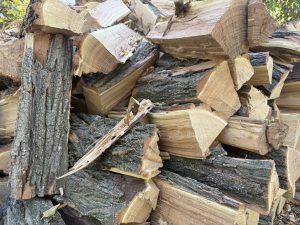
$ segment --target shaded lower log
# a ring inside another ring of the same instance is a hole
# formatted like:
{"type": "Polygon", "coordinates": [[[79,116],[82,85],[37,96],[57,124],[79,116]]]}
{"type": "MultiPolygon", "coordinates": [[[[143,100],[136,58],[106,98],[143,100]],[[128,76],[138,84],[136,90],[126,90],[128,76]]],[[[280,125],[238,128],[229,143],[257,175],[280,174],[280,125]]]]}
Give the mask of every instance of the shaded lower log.
{"type": "MultiPolygon", "coordinates": [[[[188,177],[184,177],[168,171],[162,171],[162,175],[155,179],[156,184],[160,190],[159,201],[158,199],[157,207],[151,216],[150,220],[152,225],[170,224],[175,225],[180,225],[188,223],[190,224],[205,225],[209,224],[220,225],[249,225],[252,223],[247,223],[248,218],[248,214],[247,210],[243,204],[222,193],[219,189],[211,187],[188,177]]],[[[251,217],[257,217],[258,220],[259,213],[253,213],[251,217]]]]}
{"type": "Polygon", "coordinates": [[[256,53],[249,53],[250,62],[254,69],[254,74],[247,84],[251,85],[265,85],[270,84],[272,83],[273,63],[273,59],[269,54],[268,52],[260,52],[256,53]]]}
{"type": "MultiPolygon", "coordinates": [[[[112,170],[115,172],[121,173],[146,179],[156,176],[159,172],[158,168],[162,167],[162,160],[159,155],[160,154],[157,143],[158,139],[157,128],[153,125],[149,124],[147,125],[137,124],[121,138],[98,159],[97,159],[93,165],[93,169],[107,169],[112,170]]],[[[69,140],[69,160],[72,167],[76,161],[86,154],[87,148],[98,139],[102,137],[114,127],[119,121],[99,116],[93,115],[78,114],[78,116],[72,114],[71,119],[71,124],[69,140]]]]}
{"type": "Polygon", "coordinates": [[[273,225],[274,223],[275,218],[278,210],[278,208],[282,199],[282,197],[285,192],[285,190],[280,189],[277,194],[277,195],[272,204],[272,206],[269,214],[267,215],[260,215],[258,225],[273,225]]]}
{"type": "Polygon", "coordinates": [[[97,74],[83,85],[83,90],[89,113],[96,114],[105,115],[113,108],[117,105],[123,100],[129,97],[135,85],[137,80],[144,71],[154,64],[154,63],[158,57],[158,52],[155,46],[146,41],[142,41],[135,52],[134,52],[133,56],[129,58],[127,62],[116,70],[106,75],[102,74],[97,74]]]}
{"type": "Polygon", "coordinates": [[[274,150],[267,154],[263,156],[252,153],[248,153],[244,152],[239,149],[234,149],[229,146],[225,146],[226,150],[230,152],[229,155],[236,156],[242,158],[256,159],[273,160],[275,163],[277,172],[279,179],[280,188],[286,190],[287,192],[284,196],[290,199],[295,195],[295,185],[296,181],[300,178],[300,151],[295,149],[283,146],[278,149],[279,150],[274,150]]]}
{"type": "Polygon", "coordinates": [[[273,68],[272,79],[272,83],[269,85],[265,85],[257,87],[264,92],[269,98],[270,99],[274,99],[280,97],[281,92],[284,85],[284,83],[290,71],[290,69],[284,65],[274,64],[273,68]]]}
{"type": "Polygon", "coordinates": [[[60,202],[66,204],[76,212],[78,219],[79,217],[92,220],[97,224],[113,225],[120,224],[141,223],[146,222],[152,210],[156,208],[159,191],[155,184],[151,180],[147,181],[143,181],[143,180],[107,172],[83,170],[66,178],[66,189],[64,189],[64,197],[56,196],[55,199],[60,202]]]}
{"type": "Polygon", "coordinates": [[[47,218],[43,218],[43,213],[53,207],[51,200],[47,200],[39,198],[35,198],[28,200],[23,200],[11,201],[8,208],[7,215],[7,225],[65,225],[65,223],[57,211],[53,216],[47,218]]]}
{"type": "Polygon", "coordinates": [[[26,45],[25,53],[22,68],[21,87],[20,91],[18,115],[14,141],[11,152],[10,182],[11,188],[11,197],[14,199],[30,199],[36,196],[42,197],[46,195],[50,195],[58,192],[58,188],[63,186],[63,182],[60,181],[56,182],[56,177],[66,172],[68,165],[68,150],[67,146],[68,142],[70,102],[71,85],[72,81],[71,68],[72,46],[70,40],[62,35],[52,35],[41,33],[31,33],[26,35],[25,41],[26,45]]]}
{"type": "Polygon", "coordinates": [[[9,205],[9,194],[8,179],[6,178],[1,178],[0,181],[0,223],[1,225],[4,224],[4,218],[6,217],[8,205],[9,205]]]}
{"type": "Polygon", "coordinates": [[[238,92],[240,100],[242,106],[241,107],[237,113],[237,115],[250,118],[251,119],[262,120],[270,118],[272,111],[271,107],[268,104],[268,98],[259,90],[252,86],[245,85],[238,92]]]}
{"type": "Polygon", "coordinates": [[[277,120],[273,121],[265,120],[255,120],[244,117],[234,116],[229,119],[227,127],[223,130],[218,138],[221,143],[233,146],[247,151],[256,153],[262,155],[266,154],[274,148],[277,149],[281,146],[287,134],[288,130],[287,125],[277,120]]]}
{"type": "MultiPolygon", "coordinates": [[[[239,108],[240,104],[237,93],[236,93],[227,62],[224,61],[216,66],[215,62],[205,62],[198,64],[194,64],[190,66],[181,67],[158,67],[153,73],[143,76],[138,80],[136,88],[133,91],[133,97],[138,99],[149,98],[152,102],[166,105],[170,105],[178,103],[203,102],[207,104],[215,110],[223,113],[224,115],[229,116],[233,115],[239,108]]],[[[177,64],[181,64],[180,60],[177,60],[177,64]]],[[[174,63],[172,59],[170,63],[174,63]]]]}
{"type": "Polygon", "coordinates": [[[227,124],[227,122],[220,116],[216,113],[211,111],[209,107],[206,109],[200,106],[192,109],[174,110],[173,112],[171,108],[166,109],[166,111],[161,111],[149,113],[148,118],[150,123],[157,125],[160,134],[159,149],[170,153],[171,154],[191,158],[205,158],[210,153],[209,148],[227,124]]]}
{"type": "Polygon", "coordinates": [[[225,156],[226,152],[222,148],[218,147],[212,151],[212,153],[206,160],[188,159],[172,156],[170,160],[165,161],[164,165],[166,169],[176,172],[181,175],[195,179],[200,182],[216,188],[235,199],[244,203],[248,208],[263,214],[268,214],[271,207],[271,205],[279,187],[277,174],[275,168],[275,163],[271,160],[261,160],[239,159],[225,156]]]}

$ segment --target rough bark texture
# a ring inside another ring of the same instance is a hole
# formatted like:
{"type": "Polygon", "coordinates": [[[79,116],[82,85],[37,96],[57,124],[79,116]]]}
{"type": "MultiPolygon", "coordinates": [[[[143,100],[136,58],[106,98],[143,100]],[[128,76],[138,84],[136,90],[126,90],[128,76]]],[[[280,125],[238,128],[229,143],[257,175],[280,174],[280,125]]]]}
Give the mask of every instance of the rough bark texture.
{"type": "Polygon", "coordinates": [[[51,201],[39,198],[32,198],[34,199],[20,201],[18,200],[14,202],[11,202],[7,213],[7,220],[6,225],[65,225],[65,223],[61,217],[59,213],[55,213],[55,215],[48,218],[43,218],[43,212],[44,212],[50,209],[53,205],[51,201]]]}
{"type": "MultiPolygon", "coordinates": [[[[218,148],[213,151],[211,156],[204,160],[187,159],[171,156],[171,159],[164,163],[165,168],[178,173],[179,175],[190,177],[210,186],[217,188],[226,194],[236,199],[245,203],[251,209],[260,211],[264,213],[268,212],[270,204],[273,200],[268,198],[269,194],[275,190],[269,190],[269,185],[272,181],[272,177],[275,172],[274,166],[274,162],[270,160],[254,160],[230,158],[231,157],[224,156],[224,150],[218,148]]],[[[274,181],[274,189],[276,189],[276,184],[279,180],[274,181]]]]}
{"type": "Polygon", "coordinates": [[[201,101],[197,97],[197,86],[200,80],[211,71],[211,69],[207,69],[203,71],[196,71],[188,72],[174,76],[172,76],[172,71],[170,70],[175,68],[171,66],[186,66],[188,61],[181,60],[183,61],[167,58],[162,61],[163,62],[158,62],[158,66],[153,73],[143,76],[138,80],[137,85],[133,92],[133,96],[139,100],[146,98],[148,98],[153,102],[169,105],[176,103],[183,103],[192,102],[196,103],[201,101]],[[166,61],[170,59],[170,63],[166,61]]]}
{"type": "Polygon", "coordinates": [[[261,52],[255,53],[249,52],[251,53],[248,53],[250,60],[252,66],[257,66],[266,65],[267,61],[268,56],[269,58],[269,53],[267,52],[261,52]]]}
{"type": "MultiPolygon", "coordinates": [[[[156,152],[156,158],[148,159],[144,148],[148,146],[145,142],[147,138],[150,138],[156,134],[155,125],[150,124],[146,125],[139,124],[134,126],[131,130],[122,137],[98,159],[96,161],[93,165],[93,169],[106,169],[117,168],[123,171],[147,177],[157,175],[159,167],[162,167],[162,162],[158,152],[156,152]],[[148,162],[154,161],[151,168],[147,171],[142,170],[143,159],[148,162]]],[[[69,158],[71,166],[84,155],[85,155],[88,147],[97,140],[102,137],[114,127],[119,121],[99,116],[80,114],[78,116],[74,115],[71,116],[71,125],[69,141],[69,158]]],[[[151,151],[155,151],[154,147],[151,151]]],[[[156,146],[157,142],[155,142],[156,146]]]]}
{"type": "MultiPolygon", "coordinates": [[[[122,215],[125,211],[136,194],[142,192],[146,186],[143,180],[106,172],[83,170],[66,178],[67,182],[63,197],[57,196],[56,200],[67,205],[75,210],[78,218],[81,217],[96,222],[92,224],[97,224],[114,225],[122,222],[122,215]]],[[[135,208],[131,211],[141,212],[144,208],[135,208]]]]}
{"type": "Polygon", "coordinates": [[[8,182],[7,178],[1,178],[0,181],[0,224],[2,225],[4,224],[4,220],[6,216],[7,212],[7,210],[9,202],[9,193],[8,182]]]}
{"type": "Polygon", "coordinates": [[[37,196],[41,197],[56,193],[56,187],[61,187],[62,183],[60,181],[56,183],[56,177],[66,172],[68,164],[67,163],[68,158],[67,145],[69,129],[69,117],[71,85],[72,81],[71,68],[72,48],[69,39],[61,35],[50,35],[48,54],[47,60],[44,65],[37,60],[33,51],[34,39],[34,34],[30,34],[25,38],[28,38],[22,68],[22,73],[18,115],[14,142],[11,153],[11,168],[10,175],[11,197],[15,199],[29,199],[37,196]]]}
{"type": "Polygon", "coordinates": [[[294,66],[291,73],[289,75],[286,81],[299,81],[300,79],[300,62],[296,62],[292,64],[294,65],[294,66]]]}

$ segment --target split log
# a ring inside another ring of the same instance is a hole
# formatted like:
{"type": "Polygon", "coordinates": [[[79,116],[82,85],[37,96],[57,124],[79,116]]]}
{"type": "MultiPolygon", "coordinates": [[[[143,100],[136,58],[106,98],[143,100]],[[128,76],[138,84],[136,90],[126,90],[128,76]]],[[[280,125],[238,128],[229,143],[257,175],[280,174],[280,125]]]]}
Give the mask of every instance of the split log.
{"type": "Polygon", "coordinates": [[[299,61],[300,51],[300,32],[286,31],[276,31],[264,42],[259,46],[258,47],[254,47],[253,50],[258,51],[269,51],[272,56],[285,62],[290,63],[299,61]]]}
{"type": "Polygon", "coordinates": [[[268,52],[260,52],[256,53],[249,53],[250,62],[254,69],[254,74],[248,83],[248,84],[253,85],[267,85],[272,83],[273,65],[273,59],[269,54],[268,52]]]}
{"type": "Polygon", "coordinates": [[[79,48],[78,52],[74,55],[73,62],[75,65],[75,75],[81,76],[82,74],[95,73],[100,72],[106,74],[111,72],[116,69],[118,65],[123,64],[130,58],[135,50],[139,43],[143,39],[140,35],[129,28],[123,24],[119,24],[107,28],[95,31],[80,38],[79,43],[79,48]]]}
{"type": "Polygon", "coordinates": [[[0,80],[2,81],[3,78],[12,80],[15,83],[20,83],[21,76],[20,75],[24,49],[24,40],[22,39],[15,39],[10,41],[3,43],[0,42],[0,63],[1,61],[0,68],[0,80]]]}
{"type": "Polygon", "coordinates": [[[14,142],[12,147],[10,175],[11,197],[15,199],[30,199],[36,196],[42,196],[49,195],[57,193],[57,188],[64,186],[62,182],[56,182],[56,176],[62,175],[67,169],[68,164],[67,160],[68,156],[68,151],[67,146],[69,126],[70,97],[72,80],[71,69],[72,45],[68,38],[61,35],[51,35],[43,33],[31,33],[26,36],[25,41],[26,45],[22,68],[22,75],[21,79],[22,85],[20,91],[19,105],[14,142]]]}
{"type": "Polygon", "coordinates": [[[287,135],[288,129],[287,125],[277,120],[273,121],[265,120],[255,120],[244,117],[236,116],[231,117],[226,128],[222,131],[218,139],[219,139],[221,143],[229,145],[240,148],[244,150],[256,153],[260,155],[265,155],[274,148],[277,149],[283,144],[284,139],[287,135]]]}
{"type": "MultiPolygon", "coordinates": [[[[106,115],[109,111],[131,95],[132,90],[141,74],[151,66],[152,66],[158,57],[158,53],[155,46],[146,41],[142,41],[133,56],[129,58],[127,62],[116,70],[109,74],[104,76],[104,75],[101,76],[95,75],[94,78],[84,83],[83,89],[84,95],[86,100],[89,113],[95,114],[106,115]]],[[[99,64],[99,60],[95,63],[99,64]]]]}
{"type": "MultiPolygon", "coordinates": [[[[177,225],[186,224],[187,222],[191,224],[205,225],[209,224],[220,225],[232,225],[236,224],[243,225],[249,224],[247,221],[247,210],[244,205],[225,195],[221,191],[190,178],[180,176],[180,175],[167,171],[163,171],[162,175],[157,179],[154,180],[160,190],[160,194],[156,210],[152,214],[150,220],[152,225],[168,224],[177,225]]],[[[259,213],[256,213],[251,216],[259,217],[259,213]]]]}
{"type": "Polygon", "coordinates": [[[188,10],[183,18],[173,16],[170,20],[159,22],[149,33],[147,37],[153,42],[160,45],[161,48],[166,52],[178,58],[200,58],[204,59],[227,58],[234,59],[238,56],[246,52],[247,46],[247,29],[246,25],[247,21],[247,5],[248,1],[244,0],[240,1],[234,0],[227,0],[225,1],[217,0],[215,1],[192,2],[188,10]]]}
{"type": "Polygon", "coordinates": [[[265,5],[262,0],[251,0],[249,1],[248,10],[248,40],[250,47],[257,46],[259,45],[267,39],[275,30],[279,25],[271,16],[265,5]]]}
{"type": "Polygon", "coordinates": [[[17,112],[18,108],[19,95],[20,94],[16,93],[14,95],[8,96],[0,100],[0,137],[10,137],[14,136],[15,129],[16,125],[17,112]]]}
{"type": "Polygon", "coordinates": [[[290,72],[289,76],[288,76],[286,81],[289,82],[296,81],[300,81],[300,62],[294,62],[296,63],[292,63],[293,67],[292,71],[290,72]]]}
{"type": "Polygon", "coordinates": [[[58,212],[56,213],[52,216],[47,218],[48,217],[43,217],[43,213],[53,207],[51,200],[47,200],[39,198],[33,198],[33,199],[21,201],[14,201],[16,202],[11,201],[7,212],[7,224],[12,225],[21,225],[19,224],[34,225],[40,224],[45,225],[65,225],[65,223],[58,212]]]}
{"type": "Polygon", "coordinates": [[[297,145],[300,139],[300,113],[286,113],[284,112],[280,114],[280,118],[282,122],[288,125],[289,129],[286,137],[284,140],[283,145],[286,146],[293,148],[297,148],[297,145]]]}
{"type": "Polygon", "coordinates": [[[91,2],[82,7],[73,7],[66,4],[62,1],[58,0],[45,0],[41,2],[35,0],[36,4],[30,5],[34,11],[34,15],[38,18],[33,21],[33,23],[30,30],[41,30],[47,33],[52,33],[54,34],[59,33],[70,36],[77,35],[89,32],[93,29],[108,27],[119,21],[129,14],[131,12],[127,7],[122,0],[108,0],[104,2],[100,3],[95,2],[91,2]],[[113,8],[115,10],[110,10],[113,8]]]}
{"type": "Polygon", "coordinates": [[[222,113],[227,116],[231,116],[240,108],[240,104],[230,73],[227,62],[224,62],[216,66],[213,62],[206,62],[185,67],[179,68],[170,68],[160,67],[156,69],[154,73],[143,76],[138,80],[137,85],[133,92],[133,96],[138,99],[149,98],[153,102],[165,105],[170,105],[178,103],[191,103],[203,102],[207,104],[215,110],[222,113]]]}
{"type": "Polygon", "coordinates": [[[299,102],[300,96],[300,81],[296,81],[298,82],[289,82],[285,84],[282,90],[281,96],[276,100],[277,105],[281,108],[292,109],[296,110],[300,110],[300,100],[299,102]]]}
{"type": "MultiPolygon", "coordinates": [[[[138,27],[145,35],[149,33],[150,30],[154,27],[157,22],[168,19],[173,13],[169,15],[164,11],[160,8],[156,6],[156,4],[151,1],[147,0],[130,0],[130,8],[134,13],[138,20],[138,24],[137,25],[138,27]]],[[[162,4],[170,4],[169,1],[162,1],[162,4]]],[[[174,3],[171,3],[172,6],[174,6],[174,3]]]]}
{"type": "Polygon", "coordinates": [[[270,99],[274,99],[280,97],[281,92],[284,85],[284,83],[290,71],[290,69],[284,65],[274,64],[272,76],[272,83],[268,85],[259,86],[258,88],[262,90],[269,98],[270,99]]]}
{"type": "Polygon", "coordinates": [[[156,124],[159,130],[160,136],[159,146],[160,150],[179,156],[191,158],[205,158],[210,153],[209,148],[227,124],[226,120],[225,120],[214,112],[211,111],[202,107],[196,107],[198,108],[172,111],[160,111],[152,113],[149,113],[148,118],[150,123],[156,124]]]}
{"type": "Polygon", "coordinates": [[[269,214],[267,215],[260,215],[258,224],[261,225],[273,225],[274,223],[275,218],[277,214],[278,208],[280,205],[281,200],[283,195],[285,192],[285,190],[280,189],[280,191],[278,191],[277,195],[272,204],[272,206],[269,214]]]}
{"type": "Polygon", "coordinates": [[[86,150],[87,152],[83,157],[76,162],[72,168],[70,168],[69,172],[58,178],[59,179],[68,176],[81,170],[85,168],[93,162],[118,140],[136,124],[141,119],[153,108],[153,103],[149,100],[143,100],[139,102],[132,98],[129,104],[125,117],[120,121],[107,133],[102,137],[97,140],[86,150]]]}
{"type": "Polygon", "coordinates": [[[258,120],[264,120],[270,118],[272,111],[271,107],[268,104],[268,98],[260,91],[254,87],[250,86],[246,85],[248,86],[243,86],[238,92],[240,100],[242,106],[241,107],[237,113],[240,116],[247,117],[251,119],[258,120]]]}
{"type": "Polygon", "coordinates": [[[81,217],[90,221],[95,221],[94,224],[103,224],[107,225],[124,224],[133,224],[146,222],[152,210],[156,208],[159,191],[155,184],[151,180],[147,181],[107,172],[93,171],[84,170],[66,178],[67,182],[63,197],[58,196],[54,197],[60,202],[66,204],[71,208],[75,210],[77,214],[77,218],[81,217]]]}
{"type": "MultiPolygon", "coordinates": [[[[162,161],[160,157],[160,152],[157,143],[158,139],[157,130],[154,125],[145,125],[140,124],[136,125],[122,137],[110,148],[104,153],[102,157],[95,161],[93,165],[93,169],[107,169],[112,171],[145,179],[149,179],[155,176],[159,173],[159,168],[162,167],[162,161]]],[[[90,145],[94,143],[97,139],[102,137],[118,123],[118,121],[100,116],[80,114],[78,116],[74,115],[71,116],[71,124],[69,140],[69,159],[71,166],[86,153],[86,151],[90,145]]]]}
{"type": "Polygon", "coordinates": [[[248,58],[244,56],[239,56],[234,60],[229,62],[229,66],[232,77],[235,87],[236,90],[238,90],[248,81],[249,81],[254,74],[254,70],[248,58]]]}
{"type": "Polygon", "coordinates": [[[248,153],[244,152],[239,149],[234,149],[229,146],[225,146],[226,150],[230,151],[230,156],[236,156],[242,158],[266,160],[274,160],[276,167],[277,174],[278,173],[280,188],[286,190],[287,192],[285,195],[286,198],[291,199],[295,194],[295,185],[296,181],[300,178],[300,151],[289,147],[281,146],[278,150],[274,150],[267,154],[263,156],[252,153],[248,153]]]}
{"type": "Polygon", "coordinates": [[[225,156],[224,150],[219,147],[213,150],[211,156],[204,160],[182,158],[175,156],[171,156],[171,159],[164,162],[164,167],[183,176],[192,178],[198,181],[218,189],[227,195],[237,200],[242,202],[250,209],[263,214],[268,214],[269,211],[274,198],[275,197],[279,187],[277,174],[275,168],[275,163],[271,160],[261,160],[239,159],[225,156]]]}

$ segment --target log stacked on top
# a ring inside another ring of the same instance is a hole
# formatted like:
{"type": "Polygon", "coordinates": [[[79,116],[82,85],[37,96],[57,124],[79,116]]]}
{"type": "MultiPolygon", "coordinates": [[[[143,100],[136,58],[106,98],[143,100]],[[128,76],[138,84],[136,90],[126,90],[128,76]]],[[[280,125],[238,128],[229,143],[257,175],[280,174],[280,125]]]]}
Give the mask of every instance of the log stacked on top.
{"type": "Polygon", "coordinates": [[[0,115],[7,115],[6,120],[0,121],[0,162],[0,174],[10,179],[11,190],[9,203],[3,183],[7,184],[7,178],[0,183],[0,197],[6,200],[0,206],[6,210],[0,214],[7,217],[8,224],[32,223],[39,224],[92,224],[152,224],[156,225],[211,224],[245,225],[272,224],[276,213],[280,212],[286,199],[297,198],[299,192],[297,182],[300,177],[300,107],[298,95],[300,90],[299,59],[299,31],[276,30],[278,25],[270,15],[261,0],[225,0],[183,1],[131,0],[127,1],[113,0],[70,6],[61,1],[43,1],[31,0],[22,27],[21,36],[26,34],[25,39],[15,39],[11,45],[0,43],[0,52],[8,48],[24,56],[21,71],[16,59],[12,68],[0,67],[1,83],[0,115]],[[144,98],[152,101],[146,112],[138,110],[144,98]],[[18,84],[21,79],[21,92],[14,93],[7,91],[18,84]],[[82,170],[68,176],[63,176],[70,167],[82,170]],[[19,103],[16,130],[14,124],[19,103]],[[20,49],[19,43],[25,43],[24,51],[20,49]],[[138,122],[132,119],[140,113],[138,122]],[[11,145],[11,158],[8,153],[11,145]],[[74,55],[71,43],[73,39],[74,55]]]}

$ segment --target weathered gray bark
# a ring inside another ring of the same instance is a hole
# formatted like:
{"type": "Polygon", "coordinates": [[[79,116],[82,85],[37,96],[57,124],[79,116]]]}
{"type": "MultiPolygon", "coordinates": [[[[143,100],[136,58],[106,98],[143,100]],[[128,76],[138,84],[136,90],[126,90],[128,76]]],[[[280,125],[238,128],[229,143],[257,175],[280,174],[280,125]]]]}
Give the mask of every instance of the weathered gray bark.
{"type": "Polygon", "coordinates": [[[139,100],[144,99],[149,99],[155,103],[159,103],[168,105],[176,103],[199,102],[201,101],[197,97],[197,86],[201,78],[202,78],[211,71],[211,69],[207,69],[203,71],[190,72],[186,72],[172,77],[172,71],[169,70],[177,66],[188,66],[195,63],[184,61],[177,60],[167,56],[166,58],[160,59],[157,63],[158,66],[153,73],[143,76],[138,80],[137,85],[133,92],[133,96],[139,100]]]}
{"type": "Polygon", "coordinates": [[[8,182],[6,178],[2,179],[0,179],[0,224],[2,225],[4,223],[4,219],[6,216],[8,206],[9,202],[9,193],[8,182]]]}
{"type": "Polygon", "coordinates": [[[268,56],[269,58],[269,53],[267,52],[259,52],[255,53],[251,52],[249,53],[248,53],[251,65],[254,66],[259,66],[266,65],[267,61],[268,56]]]}
{"type": "Polygon", "coordinates": [[[65,225],[65,223],[58,212],[57,212],[52,216],[48,218],[43,218],[43,212],[44,212],[50,209],[53,205],[51,201],[50,200],[46,200],[39,198],[32,198],[34,199],[27,200],[23,200],[19,201],[19,200],[10,203],[7,214],[7,220],[6,225],[65,225]]]}
{"type": "Polygon", "coordinates": [[[294,66],[292,71],[289,75],[286,81],[299,81],[300,79],[300,62],[297,62],[293,63],[294,66]]]}
{"type": "Polygon", "coordinates": [[[43,66],[35,57],[35,54],[30,46],[26,48],[22,68],[22,73],[18,115],[14,141],[11,152],[11,167],[10,175],[11,197],[14,199],[29,199],[37,196],[41,197],[53,194],[57,192],[56,190],[64,184],[60,181],[56,183],[56,178],[67,171],[68,161],[68,146],[70,97],[72,79],[71,70],[72,48],[71,42],[68,38],[61,35],[51,35],[49,45],[47,60],[43,66]]]}
{"type": "Polygon", "coordinates": [[[274,162],[270,160],[254,160],[233,158],[225,156],[226,152],[220,148],[218,148],[212,151],[212,155],[203,160],[181,158],[172,155],[170,160],[165,161],[164,168],[175,172],[183,176],[189,177],[212,187],[218,188],[221,191],[235,199],[247,204],[251,208],[259,208],[264,212],[268,211],[269,205],[273,199],[268,199],[269,187],[274,171],[274,162]]]}
{"type": "Polygon", "coordinates": [[[121,211],[126,209],[134,196],[145,188],[145,184],[143,180],[107,172],[83,170],[66,178],[67,182],[66,188],[63,193],[65,193],[63,197],[58,196],[54,198],[60,202],[66,204],[76,211],[64,211],[65,216],[70,218],[82,218],[88,221],[94,221],[96,222],[91,224],[98,224],[113,225],[118,224],[118,222],[121,211]]]}
{"type": "MultiPolygon", "coordinates": [[[[147,172],[142,170],[142,165],[148,146],[146,139],[156,135],[156,129],[155,125],[147,124],[148,125],[137,124],[106,151],[104,152],[102,156],[97,159],[91,168],[98,169],[104,169],[117,168],[123,171],[145,176],[151,176],[158,173],[158,167],[162,167],[162,162],[157,151],[157,156],[160,161],[153,162],[153,167],[148,168],[147,172]]],[[[84,155],[85,155],[88,147],[111,130],[119,121],[95,115],[78,114],[78,116],[71,114],[71,124],[69,142],[69,158],[71,166],[84,155]]],[[[152,152],[155,149],[148,149],[152,152]]],[[[148,158],[148,163],[152,160],[148,158]]]]}

